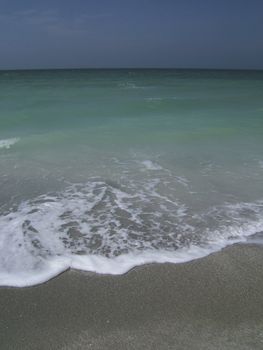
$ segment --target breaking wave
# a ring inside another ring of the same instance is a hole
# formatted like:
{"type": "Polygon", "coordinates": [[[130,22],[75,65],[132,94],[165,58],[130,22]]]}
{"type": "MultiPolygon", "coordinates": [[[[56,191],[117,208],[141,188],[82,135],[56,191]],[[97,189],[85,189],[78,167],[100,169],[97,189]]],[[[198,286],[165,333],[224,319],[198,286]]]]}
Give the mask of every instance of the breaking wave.
{"type": "Polygon", "coordinates": [[[11,139],[6,139],[0,140],[0,149],[8,149],[15,144],[21,139],[18,138],[9,138],[11,139]]]}
{"type": "Polygon", "coordinates": [[[146,181],[141,187],[132,182],[128,188],[116,183],[99,179],[92,179],[84,184],[73,184],[61,192],[46,194],[24,202],[0,215],[0,285],[11,286],[27,286],[44,282],[67,269],[72,268],[110,274],[121,274],[138,265],[155,262],[182,262],[201,257],[235,242],[244,241],[247,237],[263,230],[263,201],[251,203],[226,204],[219,207],[214,207],[201,213],[195,213],[179,201],[171,199],[160,192],[160,184],[157,180],[146,181]]]}

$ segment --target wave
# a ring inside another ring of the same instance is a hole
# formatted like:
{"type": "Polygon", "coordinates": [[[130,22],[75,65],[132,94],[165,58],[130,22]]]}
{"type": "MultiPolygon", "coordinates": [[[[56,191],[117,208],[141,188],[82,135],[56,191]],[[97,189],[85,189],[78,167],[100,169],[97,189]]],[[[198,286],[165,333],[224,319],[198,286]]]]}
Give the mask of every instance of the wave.
{"type": "Polygon", "coordinates": [[[158,164],[153,162],[154,161],[149,160],[145,160],[140,163],[144,166],[146,166],[144,167],[148,170],[160,170],[164,169],[158,164]]]}
{"type": "Polygon", "coordinates": [[[8,149],[15,144],[21,139],[18,138],[9,138],[11,139],[6,139],[0,140],[0,149],[8,149]]]}
{"type": "Polygon", "coordinates": [[[150,102],[159,102],[168,101],[177,100],[180,98],[176,97],[172,96],[173,97],[148,97],[144,99],[145,101],[150,102]]]}
{"type": "Polygon", "coordinates": [[[199,214],[193,212],[178,200],[172,200],[158,191],[158,183],[153,181],[146,183],[140,188],[135,184],[128,189],[112,182],[93,180],[85,184],[70,185],[65,191],[43,195],[24,202],[0,216],[0,285],[21,287],[42,283],[70,268],[109,274],[121,274],[138,265],[156,262],[171,262],[175,263],[187,261],[205,256],[235,242],[245,241],[247,237],[263,230],[263,202],[230,204],[212,208],[199,214]]]}
{"type": "Polygon", "coordinates": [[[119,83],[118,86],[119,88],[124,89],[143,89],[150,88],[145,86],[140,86],[133,82],[122,82],[124,83],[119,83]]]}

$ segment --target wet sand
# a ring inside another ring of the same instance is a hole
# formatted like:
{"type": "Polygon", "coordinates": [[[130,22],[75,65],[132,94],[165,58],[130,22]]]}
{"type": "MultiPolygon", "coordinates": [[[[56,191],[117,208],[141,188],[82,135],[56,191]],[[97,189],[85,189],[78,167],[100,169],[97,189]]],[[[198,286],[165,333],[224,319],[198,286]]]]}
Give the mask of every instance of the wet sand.
{"type": "Polygon", "coordinates": [[[177,349],[223,349],[240,350],[263,349],[263,246],[249,245],[236,245],[202,259],[182,264],[157,264],[139,267],[122,276],[104,276],[76,271],[69,271],[42,285],[29,288],[0,288],[0,349],[6,350],[13,349],[44,349],[96,349],[118,350],[129,349],[177,349]]]}

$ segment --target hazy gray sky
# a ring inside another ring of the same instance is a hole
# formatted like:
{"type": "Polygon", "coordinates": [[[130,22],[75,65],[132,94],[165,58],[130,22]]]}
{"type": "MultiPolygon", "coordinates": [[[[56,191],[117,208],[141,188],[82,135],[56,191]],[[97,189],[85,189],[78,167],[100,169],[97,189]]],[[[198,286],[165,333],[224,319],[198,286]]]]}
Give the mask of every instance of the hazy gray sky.
{"type": "Polygon", "coordinates": [[[263,69],[263,0],[257,0],[69,0],[0,0],[0,69],[26,68],[109,67],[144,67],[239,68],[263,69]]]}

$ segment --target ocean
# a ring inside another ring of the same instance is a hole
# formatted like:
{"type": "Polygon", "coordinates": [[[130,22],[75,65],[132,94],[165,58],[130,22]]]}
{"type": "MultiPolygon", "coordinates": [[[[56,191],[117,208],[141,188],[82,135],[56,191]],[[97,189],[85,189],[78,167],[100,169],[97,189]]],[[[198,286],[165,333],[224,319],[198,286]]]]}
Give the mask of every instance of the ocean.
{"type": "Polygon", "coordinates": [[[70,268],[106,274],[121,274],[138,265],[159,262],[179,263],[202,257],[237,242],[263,243],[263,71],[249,71],[108,69],[104,70],[64,70],[0,71],[0,285],[22,287],[42,283],[70,268]]]}

